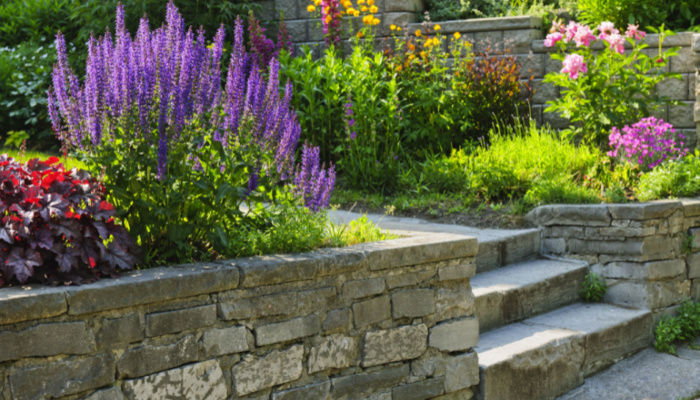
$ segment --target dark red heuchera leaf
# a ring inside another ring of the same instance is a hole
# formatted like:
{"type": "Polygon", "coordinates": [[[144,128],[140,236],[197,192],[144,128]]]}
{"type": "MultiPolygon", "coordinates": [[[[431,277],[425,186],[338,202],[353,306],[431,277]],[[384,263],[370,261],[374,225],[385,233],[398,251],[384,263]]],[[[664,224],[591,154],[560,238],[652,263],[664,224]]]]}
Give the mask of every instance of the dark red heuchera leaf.
{"type": "Polygon", "coordinates": [[[115,223],[116,212],[113,206],[105,200],[102,186],[85,172],[76,170],[66,171],[55,156],[43,161],[34,158],[26,163],[20,163],[2,154],[0,158],[0,287],[6,283],[45,282],[53,284],[64,283],[76,284],[90,282],[105,276],[116,276],[118,270],[133,269],[137,249],[124,228],[115,223]]]}

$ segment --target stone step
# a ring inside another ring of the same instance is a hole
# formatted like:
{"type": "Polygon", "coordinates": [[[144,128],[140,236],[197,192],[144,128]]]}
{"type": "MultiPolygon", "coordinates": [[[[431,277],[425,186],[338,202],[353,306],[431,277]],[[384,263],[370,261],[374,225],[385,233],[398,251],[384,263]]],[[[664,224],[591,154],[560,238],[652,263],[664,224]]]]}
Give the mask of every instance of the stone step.
{"type": "Polygon", "coordinates": [[[588,269],[586,262],[578,261],[551,259],[535,259],[537,260],[524,261],[494,270],[476,274],[470,281],[475,298],[476,315],[479,317],[480,331],[484,332],[497,327],[542,313],[577,301],[579,288],[588,269]]]}
{"type": "Polygon", "coordinates": [[[585,377],[651,344],[652,320],[649,310],[630,310],[607,304],[584,304],[578,303],[484,333],[475,349],[478,354],[480,370],[480,388],[477,398],[483,400],[516,399],[520,400],[553,399],[581,385],[585,377]]]}

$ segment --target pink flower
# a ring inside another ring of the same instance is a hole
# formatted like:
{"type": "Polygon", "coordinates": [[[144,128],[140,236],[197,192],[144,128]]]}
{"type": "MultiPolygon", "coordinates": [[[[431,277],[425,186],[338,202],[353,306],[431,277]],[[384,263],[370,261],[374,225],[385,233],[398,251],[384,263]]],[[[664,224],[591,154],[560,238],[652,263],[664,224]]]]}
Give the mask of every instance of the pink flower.
{"type": "Polygon", "coordinates": [[[544,46],[546,47],[550,47],[554,46],[557,42],[563,39],[563,37],[562,33],[558,32],[552,32],[554,33],[549,33],[546,37],[544,41],[544,46]]]}
{"type": "Polygon", "coordinates": [[[552,25],[549,32],[552,33],[556,32],[563,33],[564,33],[565,29],[565,27],[562,22],[558,20],[554,20],[552,23],[552,25]]]}
{"type": "Polygon", "coordinates": [[[599,39],[604,40],[610,35],[615,34],[619,34],[619,31],[614,27],[614,23],[607,21],[600,23],[597,29],[600,33],[599,34],[599,39]]]}
{"type": "Polygon", "coordinates": [[[573,39],[578,47],[585,46],[587,47],[592,41],[596,40],[596,36],[595,36],[590,28],[586,25],[579,25],[574,35],[573,39]]]}
{"type": "Polygon", "coordinates": [[[639,30],[639,26],[637,25],[628,24],[627,30],[625,33],[626,36],[630,38],[634,38],[635,40],[639,40],[644,38],[646,36],[646,32],[639,30]]]}
{"type": "Polygon", "coordinates": [[[565,40],[568,44],[568,42],[573,40],[576,34],[576,33],[581,25],[580,25],[574,21],[570,21],[568,25],[564,28],[565,40]]]}
{"type": "Polygon", "coordinates": [[[563,62],[563,67],[560,72],[564,73],[568,73],[571,79],[577,79],[580,73],[587,73],[587,67],[585,62],[583,56],[576,54],[570,54],[566,56],[563,62]]]}
{"type": "Polygon", "coordinates": [[[604,38],[605,41],[609,44],[609,48],[616,51],[620,54],[624,54],[624,48],[625,38],[618,33],[614,33],[604,38]]]}

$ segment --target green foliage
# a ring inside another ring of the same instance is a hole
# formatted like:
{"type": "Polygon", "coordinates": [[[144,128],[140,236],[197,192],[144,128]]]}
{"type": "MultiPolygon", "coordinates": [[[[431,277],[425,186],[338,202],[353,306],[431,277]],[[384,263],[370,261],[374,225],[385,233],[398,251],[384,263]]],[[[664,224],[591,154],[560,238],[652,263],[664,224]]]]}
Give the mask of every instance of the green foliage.
{"type": "Polygon", "coordinates": [[[503,1],[495,0],[426,0],[425,3],[431,21],[441,21],[459,19],[509,16],[526,15],[533,15],[542,17],[551,14],[556,10],[567,5],[571,1],[551,0],[507,0],[503,1]]]}
{"type": "Polygon", "coordinates": [[[351,221],[347,224],[339,224],[329,221],[327,231],[327,242],[329,246],[338,247],[397,238],[397,236],[383,232],[376,224],[369,220],[365,214],[359,218],[351,221]]]}
{"type": "Polygon", "coordinates": [[[533,183],[532,187],[526,192],[523,199],[526,206],[534,207],[545,204],[566,204],[589,203],[597,203],[601,200],[595,192],[576,183],[568,176],[561,175],[550,179],[540,179],[533,183]]]}
{"type": "Polygon", "coordinates": [[[674,30],[687,30],[700,24],[700,3],[692,0],[652,0],[641,2],[634,0],[577,0],[577,7],[579,14],[579,20],[588,24],[597,25],[602,22],[607,21],[614,22],[617,26],[626,27],[628,23],[637,24],[641,27],[656,26],[664,21],[667,27],[674,30]]]}
{"type": "Polygon", "coordinates": [[[281,80],[289,79],[294,87],[292,102],[302,128],[301,140],[321,147],[321,158],[326,161],[335,161],[348,187],[385,192],[396,190],[399,171],[401,150],[398,128],[398,83],[385,67],[386,60],[381,54],[356,45],[349,57],[343,58],[332,48],[327,49],[321,58],[315,60],[308,49],[299,57],[282,56],[280,60],[282,72],[281,80]]]}
{"type": "Polygon", "coordinates": [[[607,290],[607,286],[604,279],[594,273],[590,272],[586,274],[579,290],[579,295],[584,301],[589,302],[601,302],[607,290]]]}
{"type": "Polygon", "coordinates": [[[469,156],[466,151],[453,149],[449,157],[443,155],[431,156],[424,162],[420,166],[418,181],[432,191],[436,191],[442,193],[457,193],[469,191],[471,185],[468,172],[469,160],[469,156]]]}
{"type": "Polygon", "coordinates": [[[656,327],[655,332],[655,338],[654,347],[659,351],[677,355],[675,346],[676,342],[693,340],[700,335],[700,302],[694,301],[687,301],[678,308],[677,316],[663,318],[656,327]]]}
{"type": "Polygon", "coordinates": [[[640,201],[646,201],[663,198],[672,197],[690,197],[700,195],[700,151],[696,150],[696,152],[678,160],[674,160],[661,164],[651,171],[641,175],[636,191],[637,196],[640,201]]]}
{"type": "Polygon", "coordinates": [[[572,191],[570,186],[555,183],[547,185],[542,182],[546,180],[554,181],[567,179],[573,182],[582,182],[581,174],[593,166],[600,153],[587,146],[576,146],[559,138],[557,132],[547,127],[538,128],[531,119],[528,124],[516,121],[513,125],[498,124],[491,134],[491,146],[477,149],[471,160],[470,168],[472,188],[484,198],[488,200],[499,200],[516,199],[524,196],[537,181],[541,189],[535,189],[530,197],[535,200],[539,194],[544,200],[548,195],[552,198],[590,198],[586,193],[572,191]]]}
{"type": "MultiPolygon", "coordinates": [[[[677,55],[678,48],[670,48],[662,52],[661,45],[664,36],[674,33],[667,31],[659,37],[659,52],[655,55],[650,55],[644,51],[648,46],[632,39],[627,39],[634,47],[621,54],[606,46],[604,50],[597,52],[586,46],[577,47],[575,53],[584,57],[588,72],[580,75],[575,80],[563,72],[551,72],[546,75],[544,81],[560,87],[561,97],[549,102],[545,112],[556,112],[573,123],[565,132],[568,137],[604,148],[608,143],[608,136],[612,127],[624,127],[652,114],[657,107],[675,103],[667,97],[660,96],[654,87],[668,78],[681,79],[679,74],[663,72],[671,57],[677,55]]],[[[567,54],[567,45],[562,41],[558,41],[559,52],[551,54],[553,60],[564,61],[567,54]]]]}
{"type": "Polygon", "coordinates": [[[58,143],[54,136],[48,119],[46,93],[50,84],[52,66],[55,61],[55,52],[52,45],[46,44],[36,44],[27,42],[20,44],[14,48],[0,47],[0,133],[3,133],[2,142],[6,141],[9,137],[11,131],[25,131],[29,135],[28,144],[32,147],[47,149],[58,147],[58,143]]]}

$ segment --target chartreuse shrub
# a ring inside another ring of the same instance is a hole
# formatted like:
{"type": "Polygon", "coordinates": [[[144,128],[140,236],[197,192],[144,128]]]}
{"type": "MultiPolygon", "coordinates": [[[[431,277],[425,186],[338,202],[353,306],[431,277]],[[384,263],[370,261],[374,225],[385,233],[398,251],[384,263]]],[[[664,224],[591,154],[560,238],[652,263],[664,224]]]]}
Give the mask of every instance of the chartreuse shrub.
{"type": "Polygon", "coordinates": [[[655,338],[654,346],[659,351],[677,355],[675,346],[678,342],[687,341],[691,341],[700,336],[700,302],[689,300],[684,303],[678,308],[676,316],[663,318],[657,325],[655,331],[655,338]]]}
{"type": "Polygon", "coordinates": [[[646,35],[632,24],[623,33],[610,22],[603,22],[594,28],[571,21],[567,26],[555,21],[543,44],[548,47],[557,46],[558,52],[551,55],[553,59],[562,61],[563,67],[560,72],[549,72],[544,79],[560,88],[561,96],[557,99],[549,102],[545,112],[555,112],[570,120],[572,124],[565,132],[567,137],[603,148],[608,144],[608,135],[613,127],[621,127],[632,124],[652,114],[656,107],[671,104],[671,99],[659,95],[655,88],[661,82],[670,78],[681,79],[679,74],[663,72],[671,57],[677,54],[677,47],[661,51],[663,39],[669,32],[660,34],[658,54],[651,55],[644,50],[649,46],[640,42],[646,35]],[[594,51],[590,45],[600,40],[605,48],[601,51],[594,51]],[[626,49],[624,45],[630,45],[632,49],[626,49]]]}
{"type": "Polygon", "coordinates": [[[663,198],[672,197],[691,197],[700,195],[700,152],[696,151],[680,159],[667,162],[658,166],[651,171],[645,173],[640,177],[639,182],[636,188],[636,195],[640,201],[646,201],[663,198]]]}
{"type": "MultiPolygon", "coordinates": [[[[260,53],[247,53],[243,43],[243,28],[240,18],[236,24],[233,47],[226,76],[222,80],[223,26],[218,30],[211,45],[207,45],[203,31],[184,30],[186,24],[171,1],[167,8],[166,22],[161,28],[151,31],[146,18],[142,19],[137,33],[133,38],[125,28],[123,7],[117,7],[116,30],[114,40],[110,34],[89,40],[86,74],[82,84],[68,65],[64,39],[60,33],[57,37],[58,62],[54,69],[48,103],[53,126],[65,145],[83,157],[88,169],[103,176],[109,199],[119,210],[119,217],[145,252],[145,265],[257,253],[270,245],[250,243],[251,232],[263,232],[262,238],[288,236],[293,232],[301,233],[311,230],[316,221],[301,214],[294,218],[286,214],[301,202],[314,211],[326,206],[334,183],[335,172],[320,165],[318,152],[311,147],[303,147],[301,165],[295,166],[295,153],[301,129],[291,106],[291,85],[287,84],[281,95],[277,60],[273,57],[268,65],[260,65],[260,53]],[[282,225],[284,232],[271,232],[282,225]]],[[[279,243],[295,243],[289,237],[279,243]]]]}
{"type": "Polygon", "coordinates": [[[41,282],[58,283],[75,283],[88,282],[104,276],[114,276],[118,271],[132,268],[135,261],[136,250],[125,229],[117,223],[114,206],[105,200],[102,186],[85,172],[76,170],[66,171],[55,156],[44,161],[32,159],[22,164],[2,154],[0,161],[0,286],[9,283],[41,282]]]}

